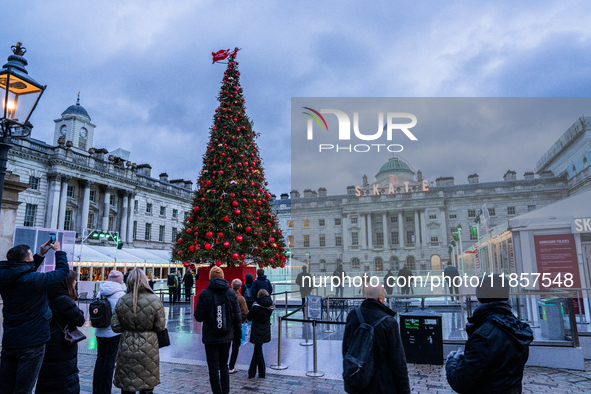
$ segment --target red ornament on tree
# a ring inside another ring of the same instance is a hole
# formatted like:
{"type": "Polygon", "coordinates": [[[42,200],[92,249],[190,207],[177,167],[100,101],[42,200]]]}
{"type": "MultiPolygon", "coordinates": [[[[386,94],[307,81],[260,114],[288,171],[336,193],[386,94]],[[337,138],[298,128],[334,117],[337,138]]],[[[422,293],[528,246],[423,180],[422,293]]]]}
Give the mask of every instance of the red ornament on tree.
{"type": "Polygon", "coordinates": [[[210,250],[211,249],[211,245],[212,244],[209,243],[205,244],[205,248],[206,250],[210,250]]]}

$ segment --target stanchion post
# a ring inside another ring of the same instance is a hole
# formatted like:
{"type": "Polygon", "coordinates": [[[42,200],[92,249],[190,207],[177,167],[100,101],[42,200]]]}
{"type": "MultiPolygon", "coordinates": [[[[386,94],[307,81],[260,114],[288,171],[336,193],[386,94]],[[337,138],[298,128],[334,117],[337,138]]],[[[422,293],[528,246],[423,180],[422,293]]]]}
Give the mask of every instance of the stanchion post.
{"type": "MultiPolygon", "coordinates": [[[[303,346],[310,346],[314,344],[312,343],[310,343],[309,340],[309,332],[308,334],[309,329],[308,322],[304,322],[303,325],[304,328],[305,326],[305,342],[301,342],[300,345],[303,346]]],[[[307,320],[307,301],[306,303],[303,310],[304,316],[304,320],[307,320]]]]}
{"type": "Polygon", "coordinates": [[[305,374],[310,377],[321,377],[325,375],[325,373],[321,371],[318,371],[317,366],[317,342],[316,335],[317,337],[316,321],[314,321],[313,324],[313,371],[309,371],[305,374]]]}
{"type": "Polygon", "coordinates": [[[285,313],[287,316],[288,312],[288,291],[285,291],[285,313]]]}
{"type": "Polygon", "coordinates": [[[278,332],[278,344],[277,359],[277,363],[270,366],[270,368],[277,370],[284,370],[288,368],[288,366],[284,365],[281,364],[281,345],[282,327],[281,329],[282,323],[282,318],[280,315],[278,318],[278,325],[279,323],[278,332]]]}
{"type": "Polygon", "coordinates": [[[330,323],[331,319],[330,312],[330,297],[329,295],[326,299],[327,303],[327,321],[328,321],[326,330],[324,330],[324,333],[333,333],[336,331],[332,330],[331,331],[330,323]]]}

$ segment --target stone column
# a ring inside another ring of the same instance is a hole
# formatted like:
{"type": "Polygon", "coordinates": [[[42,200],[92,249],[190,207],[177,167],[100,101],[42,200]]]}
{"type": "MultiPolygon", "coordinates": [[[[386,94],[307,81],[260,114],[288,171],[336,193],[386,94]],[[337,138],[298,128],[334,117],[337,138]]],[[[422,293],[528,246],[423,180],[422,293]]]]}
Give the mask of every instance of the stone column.
{"type": "Polygon", "coordinates": [[[438,240],[443,244],[441,245],[446,245],[447,243],[447,228],[446,221],[445,208],[441,207],[439,211],[439,220],[441,229],[440,230],[438,240]]]}
{"type": "Polygon", "coordinates": [[[71,176],[66,175],[62,175],[61,180],[61,190],[59,204],[59,209],[58,224],[57,228],[60,230],[64,230],[65,215],[67,199],[67,187],[70,180],[71,176]]]}
{"type": "Polygon", "coordinates": [[[415,209],[414,211],[415,231],[415,248],[417,248],[419,246],[420,242],[420,233],[419,218],[419,214],[418,210],[415,209]]]}
{"type": "Polygon", "coordinates": [[[60,195],[61,179],[61,175],[57,173],[49,173],[48,176],[49,183],[48,196],[46,210],[45,228],[57,229],[58,224],[59,204],[60,195]]]}
{"type": "Polygon", "coordinates": [[[88,224],[89,207],[90,201],[90,188],[93,183],[92,181],[84,180],[79,181],[79,186],[84,188],[83,198],[82,211],[79,228],[81,236],[84,237],[84,229],[87,228],[88,224]]]}
{"type": "Polygon", "coordinates": [[[343,233],[342,238],[343,250],[346,251],[348,246],[348,224],[349,226],[348,219],[348,214],[343,213],[342,216],[342,223],[343,233]]]}
{"type": "Polygon", "coordinates": [[[398,212],[398,222],[399,242],[399,247],[404,248],[405,246],[404,221],[403,223],[404,218],[402,209],[401,211],[400,209],[398,212]]]}
{"type": "Polygon", "coordinates": [[[373,249],[373,232],[372,217],[372,213],[370,212],[366,214],[366,215],[368,222],[368,232],[367,230],[368,236],[368,247],[369,249],[373,249]]]}
{"type": "Polygon", "coordinates": [[[383,211],[382,213],[383,219],[383,245],[384,249],[388,249],[389,248],[388,235],[387,214],[387,211],[383,211]]]}
{"type": "Polygon", "coordinates": [[[133,242],[133,233],[134,211],[134,204],[136,196],[136,194],[130,191],[129,196],[128,218],[127,227],[127,242],[129,243],[133,242]]]}
{"type": "Polygon", "coordinates": [[[430,240],[430,236],[427,232],[426,223],[426,212],[425,210],[421,210],[420,214],[421,226],[422,244],[421,244],[423,248],[427,248],[427,244],[430,240]]]}
{"type": "Polygon", "coordinates": [[[104,208],[102,222],[102,228],[103,232],[108,230],[108,225],[110,209],[110,198],[111,192],[113,189],[113,187],[108,185],[103,189],[104,193],[104,208]]]}
{"type": "Polygon", "coordinates": [[[125,243],[127,239],[127,231],[128,209],[128,200],[129,192],[127,191],[123,191],[119,194],[121,195],[123,199],[122,206],[121,223],[120,238],[122,243],[125,243]]]}
{"type": "Polygon", "coordinates": [[[361,249],[366,249],[366,218],[365,213],[360,213],[359,216],[361,224],[360,223],[361,231],[361,241],[360,239],[361,245],[361,249]]]}

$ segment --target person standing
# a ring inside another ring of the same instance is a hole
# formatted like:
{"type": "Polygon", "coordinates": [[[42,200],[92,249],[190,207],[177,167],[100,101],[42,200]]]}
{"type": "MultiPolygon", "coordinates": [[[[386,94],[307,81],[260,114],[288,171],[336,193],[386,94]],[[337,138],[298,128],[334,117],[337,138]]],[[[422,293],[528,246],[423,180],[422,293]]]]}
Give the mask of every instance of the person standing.
{"type": "Polygon", "coordinates": [[[182,284],[183,280],[182,275],[180,269],[176,271],[177,279],[177,289],[176,287],[177,293],[177,299],[180,303],[181,301],[181,293],[183,286],[182,284]]]}
{"type": "Polygon", "coordinates": [[[343,297],[344,291],[344,281],[343,279],[345,275],[346,277],[346,272],[344,272],[343,267],[341,263],[340,262],[337,266],[337,267],[333,273],[333,277],[338,277],[339,278],[338,282],[335,278],[333,278],[333,285],[335,285],[335,287],[338,283],[340,285],[336,287],[336,292],[335,296],[338,297],[343,297]]]}
{"type": "Polygon", "coordinates": [[[228,394],[230,390],[228,359],[231,345],[237,331],[241,331],[241,324],[240,309],[235,291],[230,288],[228,283],[224,278],[224,273],[220,267],[214,266],[209,273],[210,280],[208,285],[199,295],[195,309],[194,316],[197,322],[202,322],[202,341],[205,345],[206,359],[208,366],[211,389],[214,394],[228,394]]]}
{"type": "Polygon", "coordinates": [[[183,281],[185,289],[185,300],[189,302],[192,294],[192,289],[194,285],[194,279],[192,271],[188,270],[183,279],[183,281]]]}
{"type": "Polygon", "coordinates": [[[459,295],[458,288],[454,283],[454,278],[459,277],[460,275],[457,267],[453,266],[451,261],[448,261],[446,268],[444,270],[444,277],[446,278],[446,282],[449,281],[448,284],[449,291],[451,295],[451,302],[459,301],[459,297],[455,297],[455,301],[453,295],[454,293],[459,295]]]}
{"type": "Polygon", "coordinates": [[[68,344],[64,339],[66,327],[82,327],[85,322],[84,312],[78,308],[75,302],[77,296],[75,288],[77,276],[76,272],[70,271],[64,280],[51,288],[47,292],[49,306],[52,312],[52,318],[50,323],[51,337],[46,346],[46,351],[40,371],[35,392],[46,394],[51,393],[78,394],[80,390],[77,362],[78,343],[68,344]]]}
{"type": "Polygon", "coordinates": [[[245,277],[245,282],[242,286],[241,291],[242,296],[244,297],[247,304],[247,309],[250,310],[256,298],[256,293],[254,293],[253,284],[253,278],[252,274],[248,273],[245,277]]]}
{"type": "Polygon", "coordinates": [[[123,279],[123,283],[126,284],[127,282],[128,277],[130,273],[132,270],[132,268],[128,268],[127,272],[128,273],[124,274],[123,279]]]}
{"type": "MultiPolygon", "coordinates": [[[[390,268],[384,277],[384,288],[387,295],[387,296],[391,296],[393,293],[394,286],[396,282],[396,277],[393,272],[393,268],[390,268]]],[[[387,297],[387,302],[389,307],[391,307],[392,298],[391,297],[387,297]]]]}
{"type": "Polygon", "coordinates": [[[154,294],[148,283],[147,278],[143,270],[136,268],[129,273],[127,284],[127,293],[117,301],[111,321],[111,329],[116,333],[121,333],[121,337],[115,372],[114,385],[121,389],[121,394],[129,394],[138,391],[142,394],[152,394],[155,387],[160,384],[159,363],[159,347],[157,333],[165,329],[166,324],[164,307],[158,296],[154,294]]]}
{"type": "Polygon", "coordinates": [[[385,306],[385,291],[382,285],[375,287],[369,286],[364,289],[365,299],[359,308],[348,315],[343,338],[342,347],[343,360],[345,359],[357,330],[362,323],[370,325],[377,323],[374,329],[373,355],[374,359],[374,372],[368,385],[362,388],[353,386],[345,380],[344,387],[346,392],[351,394],[370,393],[374,394],[389,393],[410,393],[409,381],[405,354],[399,331],[398,323],[395,317],[396,313],[389,308],[385,306]]]}
{"type": "Polygon", "coordinates": [[[66,253],[62,251],[58,240],[53,244],[48,241],[40,246],[40,252],[34,256],[28,245],[19,245],[9,249],[6,255],[7,260],[0,262],[0,295],[3,301],[3,326],[2,349],[0,360],[0,393],[5,394],[17,392],[30,393],[35,385],[44,356],[47,343],[51,337],[50,324],[52,313],[48,306],[46,291],[64,280],[69,271],[66,253]],[[40,273],[36,272],[43,261],[45,254],[51,249],[55,249],[55,270],[47,273],[40,273]]]}
{"type": "Polygon", "coordinates": [[[253,282],[254,287],[252,288],[253,292],[253,296],[254,294],[255,298],[259,291],[263,289],[267,291],[269,294],[273,294],[273,287],[272,283],[268,280],[263,268],[259,268],[258,270],[257,268],[257,279],[253,282]]]}
{"type": "Polygon", "coordinates": [[[499,274],[485,276],[475,291],[480,305],[475,309],[472,317],[468,318],[469,323],[466,329],[468,339],[465,345],[465,351],[453,351],[447,356],[446,371],[447,380],[453,390],[461,394],[468,393],[521,393],[524,367],[529,357],[529,346],[534,339],[532,330],[528,324],[520,321],[513,315],[511,306],[508,301],[509,297],[509,287],[499,274]]]}
{"type": "Polygon", "coordinates": [[[306,304],[306,299],[311,293],[313,288],[312,283],[312,279],[311,275],[307,271],[307,266],[303,264],[302,268],[302,272],[299,273],[296,278],[296,284],[299,286],[302,299],[302,307],[306,304]]]}
{"type": "MultiPolygon", "coordinates": [[[[232,288],[236,293],[241,313],[241,323],[245,323],[249,310],[245,298],[239,293],[239,289],[242,287],[242,283],[240,279],[234,279],[232,282],[232,288]]],[[[236,332],[232,344],[232,352],[230,357],[229,370],[230,374],[236,373],[235,365],[241,344],[242,336],[242,330],[236,332]]]]}
{"type": "Polygon", "coordinates": [[[167,284],[169,291],[169,303],[173,305],[176,303],[177,299],[177,288],[180,284],[178,278],[176,274],[176,270],[171,270],[167,278],[167,284]]]}
{"type": "Polygon", "coordinates": [[[413,275],[412,271],[408,268],[406,264],[404,264],[402,269],[398,271],[398,276],[405,278],[404,282],[403,280],[404,286],[401,286],[402,294],[410,294],[412,289],[412,280],[411,278],[413,275]]]}
{"type": "MultiPolygon", "coordinates": [[[[110,326],[103,328],[95,328],[95,334],[97,341],[97,358],[94,369],[93,378],[93,394],[109,394],[111,391],[115,366],[121,335],[114,332],[110,326]]],[[[125,290],[122,284],[123,278],[123,274],[113,269],[108,275],[107,281],[103,283],[100,289],[98,297],[107,299],[111,306],[113,312],[119,299],[125,294],[125,290]]]]}
{"type": "Polygon", "coordinates": [[[269,294],[266,290],[262,289],[258,291],[258,296],[247,316],[247,320],[252,321],[250,341],[254,346],[254,350],[248,373],[248,378],[254,378],[258,369],[259,378],[265,378],[266,374],[266,369],[262,345],[271,341],[271,328],[270,319],[275,307],[269,294]]]}

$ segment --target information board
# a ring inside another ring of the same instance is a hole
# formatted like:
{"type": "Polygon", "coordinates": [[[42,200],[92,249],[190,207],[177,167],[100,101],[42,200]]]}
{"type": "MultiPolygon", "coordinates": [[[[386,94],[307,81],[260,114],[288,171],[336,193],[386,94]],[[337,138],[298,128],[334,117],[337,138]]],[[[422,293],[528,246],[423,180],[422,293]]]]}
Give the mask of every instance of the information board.
{"type": "Polygon", "coordinates": [[[308,318],[310,319],[314,319],[321,320],[322,299],[321,297],[315,296],[311,296],[307,297],[308,318]]]}
{"type": "Polygon", "coordinates": [[[575,241],[573,234],[557,234],[555,235],[546,235],[534,236],[535,251],[538,271],[540,274],[539,282],[540,288],[580,288],[580,278],[577,260],[575,241]],[[565,274],[572,274],[572,284],[569,280],[565,286],[565,274]],[[544,274],[550,278],[550,283],[544,279],[544,274]]]}

